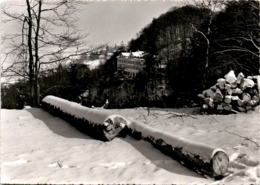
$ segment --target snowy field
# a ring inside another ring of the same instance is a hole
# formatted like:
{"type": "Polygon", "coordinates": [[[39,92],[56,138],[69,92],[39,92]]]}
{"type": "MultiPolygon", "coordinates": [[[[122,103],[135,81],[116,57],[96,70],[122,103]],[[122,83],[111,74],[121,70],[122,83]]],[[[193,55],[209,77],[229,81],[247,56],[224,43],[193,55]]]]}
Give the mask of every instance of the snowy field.
{"type": "Polygon", "coordinates": [[[122,138],[116,138],[110,142],[103,142],[89,137],[80,133],[64,121],[47,113],[41,109],[33,108],[29,108],[21,110],[1,110],[1,183],[22,183],[26,184],[39,183],[71,183],[75,184],[94,183],[103,183],[107,184],[116,183],[167,184],[259,184],[260,180],[260,166],[259,162],[260,158],[260,106],[256,111],[245,114],[221,115],[198,115],[191,109],[151,109],[149,116],[147,114],[147,110],[143,108],[109,110],[109,112],[120,114],[129,119],[137,120],[161,130],[169,132],[176,136],[179,136],[221,148],[227,151],[231,159],[229,170],[230,175],[220,181],[216,181],[210,178],[203,177],[184,167],[174,160],[166,156],[145,141],[138,141],[130,137],[122,138]],[[188,113],[184,116],[182,113],[188,113]]]}

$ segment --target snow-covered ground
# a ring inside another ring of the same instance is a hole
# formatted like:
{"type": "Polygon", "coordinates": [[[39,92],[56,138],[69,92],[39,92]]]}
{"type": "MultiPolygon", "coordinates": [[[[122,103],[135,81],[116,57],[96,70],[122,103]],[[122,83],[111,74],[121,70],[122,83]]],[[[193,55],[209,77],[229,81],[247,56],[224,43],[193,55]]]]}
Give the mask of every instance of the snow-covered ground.
{"type": "Polygon", "coordinates": [[[129,119],[134,119],[140,121],[167,132],[196,141],[225,149],[230,156],[230,175],[222,180],[218,181],[201,176],[181,165],[176,161],[166,156],[145,141],[138,141],[130,137],[122,138],[116,138],[109,142],[104,142],[93,139],[79,132],[64,121],[40,109],[34,108],[28,108],[21,110],[1,110],[1,183],[71,183],[75,184],[92,183],[103,183],[107,184],[114,183],[168,184],[172,183],[183,184],[238,184],[259,184],[260,180],[260,166],[259,162],[260,138],[260,106],[256,111],[245,114],[227,115],[215,115],[205,116],[196,114],[189,109],[151,109],[148,117],[147,110],[143,108],[108,110],[110,112],[120,114],[129,119]],[[182,113],[193,113],[189,116],[175,113],[177,112],[182,113]]]}

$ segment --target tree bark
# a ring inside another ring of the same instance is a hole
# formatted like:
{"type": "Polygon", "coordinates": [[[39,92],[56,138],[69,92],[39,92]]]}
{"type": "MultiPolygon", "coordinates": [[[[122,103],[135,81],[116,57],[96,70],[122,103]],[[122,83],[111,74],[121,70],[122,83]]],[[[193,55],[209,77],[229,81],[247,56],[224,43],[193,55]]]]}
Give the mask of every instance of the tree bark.
{"type": "Polygon", "coordinates": [[[209,37],[211,33],[211,27],[213,15],[211,12],[209,16],[209,21],[207,27],[207,31],[205,39],[206,39],[206,44],[205,59],[205,72],[203,74],[203,89],[207,88],[206,87],[206,83],[208,78],[209,68],[209,56],[210,46],[210,42],[209,37]]]}
{"type": "Polygon", "coordinates": [[[39,0],[38,7],[38,14],[36,18],[37,26],[36,24],[35,41],[35,67],[34,65],[35,71],[35,84],[34,88],[35,92],[35,98],[36,106],[39,106],[40,102],[40,94],[39,77],[39,56],[38,52],[39,48],[38,44],[39,34],[40,26],[42,7],[42,0],[39,0]]]}
{"type": "Polygon", "coordinates": [[[32,19],[31,8],[29,0],[26,0],[27,8],[28,18],[27,16],[28,28],[28,32],[27,39],[28,45],[29,61],[29,73],[30,91],[30,101],[32,106],[35,106],[35,101],[34,96],[35,98],[34,83],[35,78],[34,71],[34,60],[33,55],[32,38],[32,25],[33,27],[32,19]]]}

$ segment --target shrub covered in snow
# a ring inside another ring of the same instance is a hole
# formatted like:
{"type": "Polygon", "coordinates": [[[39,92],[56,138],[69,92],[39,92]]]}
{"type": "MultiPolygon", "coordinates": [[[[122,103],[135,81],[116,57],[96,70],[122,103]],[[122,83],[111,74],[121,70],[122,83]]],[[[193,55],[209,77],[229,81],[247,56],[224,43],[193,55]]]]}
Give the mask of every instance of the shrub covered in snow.
{"type": "Polygon", "coordinates": [[[225,113],[238,111],[241,112],[245,112],[249,110],[253,110],[260,102],[260,96],[259,92],[260,84],[260,76],[249,76],[246,78],[243,73],[238,73],[237,77],[232,69],[229,73],[224,76],[224,78],[218,78],[217,83],[208,89],[203,91],[202,93],[198,95],[202,100],[202,109],[207,112],[214,113],[225,113]]]}
{"type": "Polygon", "coordinates": [[[98,139],[105,140],[111,140],[115,137],[120,134],[120,133],[124,128],[127,122],[126,119],[119,115],[110,114],[107,112],[100,110],[93,109],[82,106],[80,104],[73,102],[60,98],[53,96],[46,96],[42,101],[42,106],[44,109],[52,114],[57,116],[69,122],[73,126],[79,130],[89,135],[98,139]]]}

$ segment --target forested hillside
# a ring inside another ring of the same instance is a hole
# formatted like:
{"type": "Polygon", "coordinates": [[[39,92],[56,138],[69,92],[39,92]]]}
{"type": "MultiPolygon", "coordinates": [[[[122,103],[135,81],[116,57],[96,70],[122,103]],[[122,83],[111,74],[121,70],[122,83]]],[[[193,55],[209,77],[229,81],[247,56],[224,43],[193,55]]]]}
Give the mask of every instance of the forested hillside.
{"type": "Polygon", "coordinates": [[[172,95],[181,99],[194,99],[197,93],[213,84],[217,78],[222,76],[232,69],[237,72],[242,72],[247,75],[255,75],[259,73],[259,45],[260,39],[259,35],[260,31],[259,22],[259,1],[254,1],[241,0],[239,1],[231,1],[226,4],[224,8],[217,12],[211,12],[211,10],[204,7],[187,6],[177,9],[173,9],[157,18],[149,25],[142,30],[135,39],[130,42],[130,50],[143,50],[159,57],[159,62],[167,64],[167,78],[169,86],[172,90],[172,95]]]}
{"type": "MultiPolygon", "coordinates": [[[[234,70],[236,74],[243,72],[246,76],[259,74],[260,23],[259,16],[259,1],[251,0],[241,0],[237,1],[226,1],[215,11],[209,6],[195,5],[189,5],[182,7],[171,9],[154,20],[140,31],[135,38],[130,41],[127,47],[118,48],[108,60],[96,70],[90,70],[84,63],[84,58],[73,62],[73,64],[65,66],[60,65],[57,69],[52,70],[40,75],[39,81],[40,85],[40,98],[50,94],[74,101],[78,101],[88,106],[102,106],[108,98],[110,108],[120,108],[144,106],[179,107],[196,105],[198,101],[197,95],[203,90],[213,85],[219,77],[223,77],[230,69],[234,70]],[[117,56],[123,51],[145,51],[145,61],[146,67],[136,75],[134,79],[129,79],[123,75],[117,68],[117,56]],[[163,92],[158,88],[163,86],[163,92]],[[159,64],[165,68],[158,68],[159,64]]],[[[19,83],[2,88],[2,106],[7,108],[20,107],[29,102],[30,86],[29,82],[22,79],[19,83]]]]}

